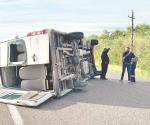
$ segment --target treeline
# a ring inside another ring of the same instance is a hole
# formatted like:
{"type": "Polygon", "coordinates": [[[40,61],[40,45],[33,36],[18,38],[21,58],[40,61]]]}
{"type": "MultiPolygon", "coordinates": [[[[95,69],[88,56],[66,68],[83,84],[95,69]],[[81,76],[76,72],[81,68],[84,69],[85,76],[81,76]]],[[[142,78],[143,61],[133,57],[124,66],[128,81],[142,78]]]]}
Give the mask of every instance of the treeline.
{"type": "MultiPolygon", "coordinates": [[[[110,32],[106,30],[100,35],[92,35],[87,38],[90,39],[98,39],[99,41],[99,45],[95,47],[94,54],[96,60],[96,64],[99,68],[100,66],[101,61],[100,59],[100,55],[103,49],[103,48],[108,47],[112,48],[109,54],[110,58],[110,63],[116,65],[121,65],[121,61],[122,52],[124,51],[124,47],[127,46],[131,47],[131,27],[127,27],[125,30],[121,30],[117,29],[115,31],[111,32],[110,32]]],[[[150,71],[150,26],[146,24],[138,24],[134,29],[134,50],[133,48],[134,53],[138,56],[139,59],[137,67],[143,70],[150,71]]]]}

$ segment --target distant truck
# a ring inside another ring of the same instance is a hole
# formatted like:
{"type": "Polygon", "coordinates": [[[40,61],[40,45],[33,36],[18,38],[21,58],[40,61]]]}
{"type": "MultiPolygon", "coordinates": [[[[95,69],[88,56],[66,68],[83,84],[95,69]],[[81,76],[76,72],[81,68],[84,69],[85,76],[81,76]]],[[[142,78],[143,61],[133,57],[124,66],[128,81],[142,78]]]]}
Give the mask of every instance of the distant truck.
{"type": "Polygon", "coordinates": [[[17,37],[11,40],[4,41],[0,42],[0,68],[1,82],[3,87],[0,90],[0,102],[28,106],[37,106],[54,96],[59,97],[64,95],[74,89],[78,89],[85,86],[87,80],[94,77],[94,76],[99,74],[96,69],[94,61],[93,51],[93,47],[98,44],[97,40],[86,41],[82,32],[66,33],[48,29],[45,29],[40,31],[29,32],[26,36],[21,38],[17,37]]]}

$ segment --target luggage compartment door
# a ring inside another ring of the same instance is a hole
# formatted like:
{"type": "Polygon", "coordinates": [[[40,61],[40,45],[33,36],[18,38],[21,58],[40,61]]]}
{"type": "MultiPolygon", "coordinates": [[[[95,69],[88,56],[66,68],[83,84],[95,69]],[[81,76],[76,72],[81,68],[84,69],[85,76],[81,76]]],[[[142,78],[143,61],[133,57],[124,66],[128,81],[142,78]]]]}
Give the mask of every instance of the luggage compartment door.
{"type": "Polygon", "coordinates": [[[28,106],[35,107],[43,103],[53,96],[55,94],[51,91],[52,92],[48,91],[50,92],[39,91],[41,92],[35,91],[27,91],[19,90],[9,89],[3,88],[5,89],[0,89],[0,102],[5,103],[13,104],[15,105],[19,105],[28,106]]]}

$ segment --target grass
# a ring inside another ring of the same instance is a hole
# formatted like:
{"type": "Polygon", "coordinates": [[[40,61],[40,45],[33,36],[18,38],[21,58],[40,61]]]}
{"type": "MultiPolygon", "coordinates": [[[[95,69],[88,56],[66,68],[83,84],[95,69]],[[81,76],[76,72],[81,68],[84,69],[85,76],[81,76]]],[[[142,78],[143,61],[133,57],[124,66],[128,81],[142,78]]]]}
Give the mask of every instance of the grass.
{"type": "MultiPolygon", "coordinates": [[[[136,76],[138,76],[144,78],[150,78],[150,71],[140,70],[142,69],[136,68],[136,72],[135,70],[136,74],[136,76]]],[[[109,65],[109,69],[110,71],[119,72],[119,74],[122,70],[122,67],[117,65],[113,65],[111,64],[109,65]]]]}
{"type": "MultiPolygon", "coordinates": [[[[136,76],[144,78],[150,78],[150,71],[140,70],[142,69],[136,68],[135,72],[136,74],[136,76]]],[[[121,73],[122,71],[122,66],[121,65],[119,66],[120,65],[115,65],[109,64],[109,71],[121,73]]],[[[96,69],[101,70],[100,64],[97,65],[96,63],[97,67],[98,68],[96,69]]]]}
{"type": "MultiPolygon", "coordinates": [[[[143,78],[150,78],[150,71],[146,70],[148,71],[144,70],[143,70],[139,68],[138,68],[138,64],[135,72],[136,74],[136,76],[143,78]]],[[[96,66],[98,70],[101,70],[101,60],[100,55],[101,51],[98,49],[97,49],[94,54],[95,62],[96,66]]],[[[109,64],[109,70],[113,72],[116,72],[121,73],[122,71],[122,66],[121,65],[117,65],[109,64]]],[[[110,60],[112,61],[112,57],[110,60]]]]}

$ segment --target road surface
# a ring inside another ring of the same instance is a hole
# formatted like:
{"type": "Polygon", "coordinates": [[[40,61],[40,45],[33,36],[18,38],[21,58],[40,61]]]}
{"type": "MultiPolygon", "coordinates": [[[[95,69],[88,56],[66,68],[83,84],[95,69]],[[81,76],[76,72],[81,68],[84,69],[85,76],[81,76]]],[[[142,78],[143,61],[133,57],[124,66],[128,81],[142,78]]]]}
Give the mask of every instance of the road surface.
{"type": "Polygon", "coordinates": [[[13,112],[11,112],[11,107],[8,105],[0,103],[0,125],[21,125],[19,124],[26,125],[150,125],[150,79],[138,79],[137,83],[128,83],[127,81],[121,82],[119,80],[118,74],[112,73],[107,76],[111,79],[106,81],[100,80],[97,78],[89,81],[87,86],[81,91],[72,92],[63,97],[59,99],[51,99],[43,104],[36,108],[23,107],[19,106],[13,106],[17,109],[13,112]],[[12,117],[12,113],[16,113],[14,112],[18,112],[15,118],[12,117]],[[16,120],[21,118],[22,122],[16,122],[16,120]]]}

